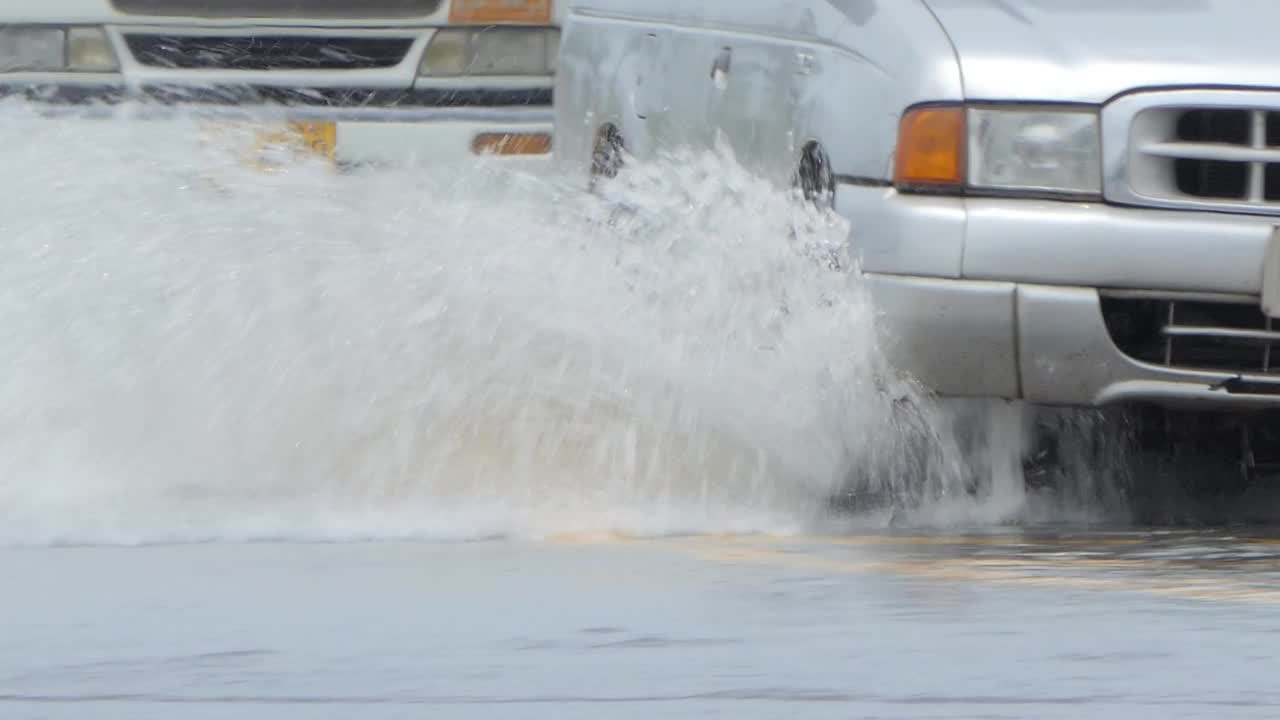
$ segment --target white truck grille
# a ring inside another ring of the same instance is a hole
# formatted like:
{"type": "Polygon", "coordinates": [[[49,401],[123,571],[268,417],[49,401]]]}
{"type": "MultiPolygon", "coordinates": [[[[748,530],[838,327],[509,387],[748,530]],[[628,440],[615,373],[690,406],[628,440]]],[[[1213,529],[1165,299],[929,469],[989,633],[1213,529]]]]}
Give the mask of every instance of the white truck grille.
{"type": "Polygon", "coordinates": [[[158,16],[220,18],[237,18],[241,17],[294,19],[301,18],[350,19],[425,17],[435,12],[443,0],[177,0],[111,0],[116,9],[123,13],[158,16]]]}
{"type": "Polygon", "coordinates": [[[125,42],[136,60],[144,66],[176,69],[263,70],[325,70],[346,71],[394,67],[403,61],[415,40],[411,37],[358,36],[222,35],[179,35],[125,34],[125,42]]]}
{"type": "Polygon", "coordinates": [[[1280,93],[1237,91],[1173,91],[1127,95],[1103,110],[1104,145],[1106,149],[1107,177],[1106,198],[1125,204],[1263,214],[1280,214],[1280,93]]]}

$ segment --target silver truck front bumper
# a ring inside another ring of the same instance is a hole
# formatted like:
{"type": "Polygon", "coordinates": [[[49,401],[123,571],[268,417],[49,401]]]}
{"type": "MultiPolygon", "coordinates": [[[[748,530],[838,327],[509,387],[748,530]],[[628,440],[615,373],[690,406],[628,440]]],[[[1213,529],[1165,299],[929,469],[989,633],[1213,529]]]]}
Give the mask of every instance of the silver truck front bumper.
{"type": "Polygon", "coordinates": [[[1146,362],[1125,353],[1117,344],[1103,315],[1103,295],[1095,288],[863,274],[864,281],[879,314],[880,341],[893,362],[942,395],[1019,399],[1047,405],[1100,406],[1129,401],[1211,409],[1280,407],[1280,376],[1273,373],[1205,370],[1146,362]]]}
{"type": "Polygon", "coordinates": [[[1276,271],[1263,272],[1276,233],[1272,219],[1219,214],[1138,210],[1099,205],[1014,200],[905,197],[885,188],[843,186],[836,205],[850,219],[852,242],[862,264],[862,279],[879,315],[880,341],[892,360],[941,395],[1009,398],[1050,405],[1100,406],[1131,401],[1209,409],[1280,408],[1280,334],[1261,309],[1264,287],[1280,288],[1276,271]]]}

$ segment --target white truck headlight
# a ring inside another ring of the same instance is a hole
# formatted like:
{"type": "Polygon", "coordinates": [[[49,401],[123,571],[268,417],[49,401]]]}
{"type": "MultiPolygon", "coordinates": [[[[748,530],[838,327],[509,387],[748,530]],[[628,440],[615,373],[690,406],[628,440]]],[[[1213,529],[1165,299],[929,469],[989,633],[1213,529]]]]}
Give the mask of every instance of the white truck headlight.
{"type": "Polygon", "coordinates": [[[1100,133],[1097,112],[1091,109],[996,107],[970,107],[968,111],[968,186],[977,189],[1097,195],[1101,193],[1100,133]]]}
{"type": "Polygon", "coordinates": [[[49,72],[70,71],[109,72],[119,69],[116,57],[102,28],[87,26],[66,27],[56,26],[20,26],[0,26],[0,72],[49,72]]]}
{"type": "Polygon", "coordinates": [[[430,77],[453,76],[546,75],[555,73],[559,42],[559,30],[551,28],[482,27],[462,29],[444,29],[437,31],[428,45],[420,64],[419,75],[430,77]]]}
{"type": "Polygon", "coordinates": [[[117,59],[105,32],[99,27],[73,27],[68,29],[67,52],[67,60],[68,70],[79,71],[111,72],[118,69],[117,59]]]}

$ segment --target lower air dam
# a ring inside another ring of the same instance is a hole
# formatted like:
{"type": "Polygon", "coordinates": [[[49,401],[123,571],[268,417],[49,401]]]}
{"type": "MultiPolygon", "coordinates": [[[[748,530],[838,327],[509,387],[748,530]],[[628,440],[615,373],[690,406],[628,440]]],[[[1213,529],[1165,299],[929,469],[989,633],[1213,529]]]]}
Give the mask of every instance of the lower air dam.
{"type": "Polygon", "coordinates": [[[474,167],[333,174],[319,164],[256,172],[203,134],[197,122],[46,122],[9,107],[0,128],[7,149],[0,237],[0,542],[11,545],[269,539],[545,537],[564,534],[805,533],[837,522],[1000,523],[1035,511],[1017,472],[1024,423],[1018,408],[940,407],[884,363],[877,350],[870,309],[848,273],[845,223],[809,212],[720,156],[679,157],[629,172],[600,196],[587,195],[573,178],[539,177],[474,167]],[[851,485],[878,502],[854,518],[830,513],[830,499],[851,485]],[[891,501],[912,498],[909,518],[891,501]]]}

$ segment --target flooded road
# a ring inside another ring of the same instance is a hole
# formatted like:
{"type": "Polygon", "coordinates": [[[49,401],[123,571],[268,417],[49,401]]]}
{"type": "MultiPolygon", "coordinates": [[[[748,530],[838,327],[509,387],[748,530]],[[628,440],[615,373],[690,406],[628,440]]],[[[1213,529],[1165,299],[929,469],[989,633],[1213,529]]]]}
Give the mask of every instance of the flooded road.
{"type": "MultiPolygon", "coordinates": [[[[245,168],[195,120],[51,122],[5,107],[0,132],[9,147],[0,195],[0,419],[0,717],[20,720],[202,718],[853,718],[1277,717],[1280,547],[1267,534],[1147,529],[1134,525],[1133,488],[1114,426],[1088,413],[1063,419],[1062,477],[1051,487],[1028,491],[1018,466],[1027,442],[1027,409],[1001,403],[940,404],[883,360],[867,302],[848,272],[849,228],[744,175],[727,157],[678,157],[593,196],[577,180],[468,168],[339,173],[305,162],[271,174],[245,168]],[[835,496],[864,502],[852,516],[831,513],[835,496]]],[[[1180,523],[1184,507],[1172,501],[1147,516],[1180,523]]]]}
{"type": "Polygon", "coordinates": [[[964,535],[866,535],[838,538],[695,537],[636,540],[595,535],[558,537],[540,543],[199,545],[140,548],[16,549],[0,552],[0,574],[13,579],[0,601],[8,625],[0,643],[0,716],[16,718],[490,718],[705,718],[989,718],[1276,717],[1280,703],[1273,662],[1280,623],[1280,546],[1272,538],[1189,532],[1035,533],[1011,532],[964,535]]]}

